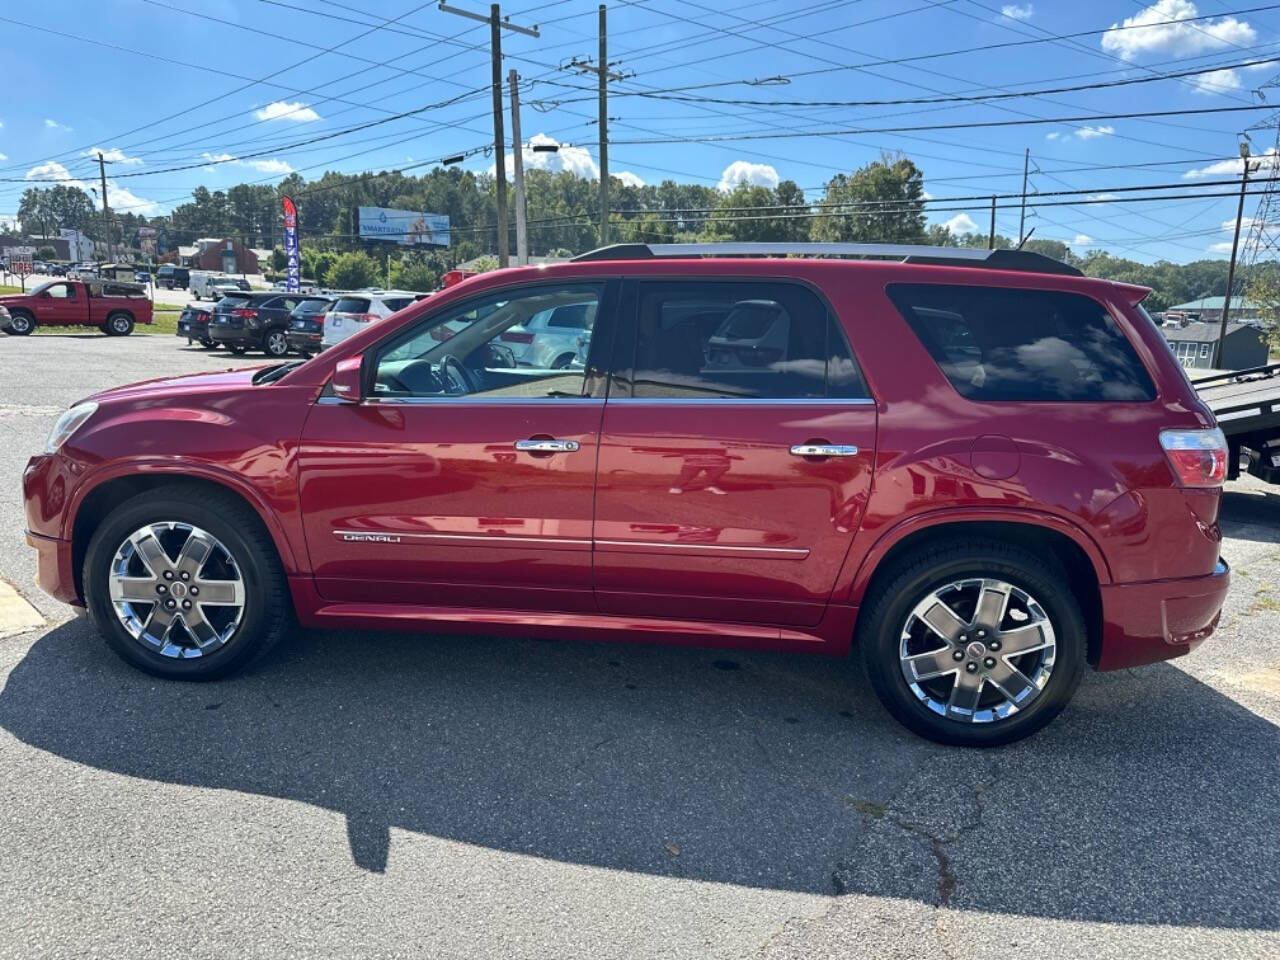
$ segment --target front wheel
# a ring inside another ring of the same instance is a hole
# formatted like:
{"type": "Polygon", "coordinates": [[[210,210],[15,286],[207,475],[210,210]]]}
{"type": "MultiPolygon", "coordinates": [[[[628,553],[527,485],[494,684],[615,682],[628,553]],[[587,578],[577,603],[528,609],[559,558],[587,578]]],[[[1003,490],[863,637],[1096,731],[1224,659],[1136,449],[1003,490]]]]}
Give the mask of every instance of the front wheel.
{"type": "Polygon", "coordinates": [[[207,681],[235,672],[266,651],[286,632],[290,620],[285,578],[273,545],[254,512],[235,496],[222,492],[169,486],[137,496],[118,507],[95,532],[86,552],[82,576],[86,602],[95,624],[115,653],[136,667],[161,677],[207,681]]]}
{"type": "Polygon", "coordinates": [[[241,344],[233,344],[228,347],[231,353],[238,356],[243,355],[247,352],[247,347],[241,344]]]}
{"type": "Polygon", "coordinates": [[[134,328],[134,318],[126,313],[114,313],[108,317],[105,325],[107,334],[111,336],[126,336],[132,333],[134,328]]]}
{"type": "Polygon", "coordinates": [[[263,342],[263,351],[265,355],[274,358],[281,358],[287,356],[289,349],[286,334],[281,330],[271,330],[266,333],[263,342]]]}
{"type": "Polygon", "coordinates": [[[11,313],[9,325],[6,329],[6,333],[18,336],[28,335],[34,331],[36,324],[35,317],[24,311],[16,310],[11,313]]]}
{"type": "Polygon", "coordinates": [[[1079,683],[1086,658],[1086,627],[1080,607],[1068,585],[1066,574],[1056,562],[1043,560],[1018,547],[995,541],[968,541],[929,548],[901,564],[873,589],[859,635],[862,656],[875,692],[894,717],[919,735],[948,745],[993,746],[1019,740],[1041,729],[1064,708],[1079,683]]]}

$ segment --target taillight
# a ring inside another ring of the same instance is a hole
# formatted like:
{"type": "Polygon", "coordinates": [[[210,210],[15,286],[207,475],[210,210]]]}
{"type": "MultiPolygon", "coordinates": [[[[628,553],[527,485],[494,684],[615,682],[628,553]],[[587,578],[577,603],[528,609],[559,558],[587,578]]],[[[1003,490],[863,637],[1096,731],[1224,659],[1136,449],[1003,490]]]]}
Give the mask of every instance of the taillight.
{"type": "Polygon", "coordinates": [[[231,311],[232,315],[246,319],[253,319],[257,317],[257,311],[252,309],[236,309],[231,311]]]}
{"type": "Polygon", "coordinates": [[[1160,443],[1181,486],[1197,488],[1219,487],[1225,482],[1228,460],[1228,444],[1220,428],[1207,429],[1165,430],[1160,432],[1160,443]]]}
{"type": "Polygon", "coordinates": [[[360,323],[369,323],[380,319],[379,315],[371,313],[363,313],[361,314],[355,314],[351,315],[354,321],[360,323]]]}
{"type": "Polygon", "coordinates": [[[514,343],[529,344],[533,342],[534,337],[533,333],[508,331],[501,334],[501,341],[514,343]]]}

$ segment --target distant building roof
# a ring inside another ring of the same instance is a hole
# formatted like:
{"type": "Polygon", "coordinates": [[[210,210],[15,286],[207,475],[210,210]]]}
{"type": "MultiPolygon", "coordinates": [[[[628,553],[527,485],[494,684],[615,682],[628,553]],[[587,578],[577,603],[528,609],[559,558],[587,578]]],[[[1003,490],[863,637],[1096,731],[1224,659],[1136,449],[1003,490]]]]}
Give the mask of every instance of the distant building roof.
{"type": "MultiPolygon", "coordinates": [[[[1168,307],[1167,310],[1190,312],[1212,310],[1221,311],[1225,300],[1224,296],[1213,296],[1168,307]]],[[[1233,296],[1231,302],[1231,310],[1245,309],[1254,310],[1261,309],[1261,305],[1242,296],[1233,296]]]]}
{"type": "MultiPolygon", "coordinates": [[[[1218,323],[1198,322],[1182,327],[1173,326],[1160,328],[1169,341],[1212,342],[1217,340],[1220,328],[1218,323]]],[[[1241,329],[1258,329],[1250,324],[1229,322],[1227,328],[1228,337],[1241,329]]]]}
{"type": "Polygon", "coordinates": [[[199,248],[194,245],[181,245],[177,248],[180,256],[185,257],[190,257],[194,256],[199,252],[199,248]]]}

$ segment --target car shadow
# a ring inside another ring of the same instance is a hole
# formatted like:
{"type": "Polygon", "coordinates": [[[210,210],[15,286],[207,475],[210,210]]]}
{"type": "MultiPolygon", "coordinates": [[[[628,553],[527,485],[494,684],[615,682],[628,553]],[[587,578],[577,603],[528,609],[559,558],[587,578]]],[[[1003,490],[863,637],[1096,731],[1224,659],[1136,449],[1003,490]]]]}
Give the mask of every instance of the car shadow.
{"type": "Polygon", "coordinates": [[[1219,519],[1224,532],[1228,537],[1265,542],[1280,542],[1280,492],[1250,486],[1225,489],[1222,496],[1219,519]]]}
{"type": "Polygon", "coordinates": [[[989,911],[1107,922],[1280,929],[1280,831],[1276,827],[1278,728],[1170,665],[1090,677],[1065,715],[1032,740],[993,752],[946,749],[908,735],[879,709],[850,660],[683,649],[417,636],[304,633],[240,678],[204,685],[159,681],[134,671],[110,655],[85,621],[72,621],[41,636],[10,674],[0,697],[0,726],[26,744],[92,768],[158,781],[297,800],[344,814],[354,863],[377,874],[394,854],[391,828],[575,864],[754,887],[826,894],[858,892],[989,911]]]}

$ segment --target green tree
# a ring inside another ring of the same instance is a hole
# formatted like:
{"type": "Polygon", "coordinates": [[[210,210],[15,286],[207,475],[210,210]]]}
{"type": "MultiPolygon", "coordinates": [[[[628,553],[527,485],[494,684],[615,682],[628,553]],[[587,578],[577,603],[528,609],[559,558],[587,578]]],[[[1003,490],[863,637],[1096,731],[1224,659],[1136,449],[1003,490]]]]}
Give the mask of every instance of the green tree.
{"type": "Polygon", "coordinates": [[[46,261],[56,259],[57,253],[54,247],[46,245],[38,248],[35,254],[35,258],[39,260],[46,261]]]}
{"type": "Polygon", "coordinates": [[[337,257],[325,272],[328,286],[340,289],[357,289],[376,285],[379,281],[379,268],[374,260],[362,252],[347,252],[337,257]]]}
{"type": "Polygon", "coordinates": [[[273,271],[280,272],[286,270],[288,265],[288,260],[286,252],[282,247],[277,246],[272,249],[271,264],[273,271]]]}
{"type": "MultiPolygon", "coordinates": [[[[791,237],[791,219],[779,207],[778,194],[768,187],[741,182],[733,191],[723,195],[707,222],[707,229],[735,241],[784,241],[791,237]]],[[[798,191],[794,183],[788,182],[790,186],[798,191]]]]}
{"type": "Polygon", "coordinates": [[[906,156],[882,154],[881,158],[848,175],[838,174],[827,183],[823,198],[817,205],[809,236],[815,241],[840,241],[902,243],[920,243],[925,237],[924,183],[921,171],[906,156]]]}

